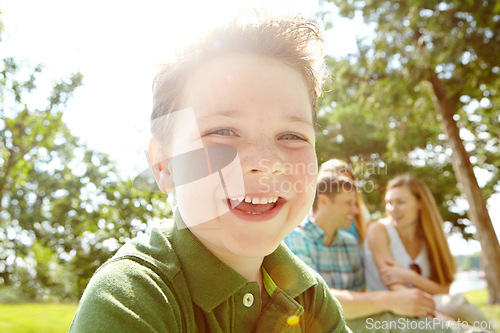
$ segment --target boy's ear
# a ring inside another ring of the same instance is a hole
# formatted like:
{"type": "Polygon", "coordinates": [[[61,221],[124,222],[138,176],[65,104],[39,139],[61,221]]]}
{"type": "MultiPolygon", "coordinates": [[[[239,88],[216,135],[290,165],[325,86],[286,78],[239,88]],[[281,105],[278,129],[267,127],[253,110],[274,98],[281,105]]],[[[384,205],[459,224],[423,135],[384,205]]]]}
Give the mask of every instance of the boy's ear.
{"type": "Polygon", "coordinates": [[[150,166],[158,186],[163,193],[168,193],[172,191],[174,186],[171,172],[170,161],[167,159],[162,151],[161,146],[155,138],[151,138],[149,142],[148,151],[148,155],[150,166]]]}

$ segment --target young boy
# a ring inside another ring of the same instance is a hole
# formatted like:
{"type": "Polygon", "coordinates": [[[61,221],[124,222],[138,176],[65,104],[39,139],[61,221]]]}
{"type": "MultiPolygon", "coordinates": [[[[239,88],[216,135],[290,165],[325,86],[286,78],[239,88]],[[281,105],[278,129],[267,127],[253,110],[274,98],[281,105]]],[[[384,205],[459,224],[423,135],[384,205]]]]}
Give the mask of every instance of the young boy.
{"type": "Polygon", "coordinates": [[[315,26],[300,19],[259,18],[256,22],[239,23],[235,21],[215,30],[204,39],[186,48],[182,57],[164,67],[155,78],[153,89],[152,137],[149,149],[149,157],[159,188],[165,192],[175,192],[177,206],[173,221],[163,223],[152,231],[148,239],[137,239],[123,246],[112,259],[97,270],[84,293],[69,331],[76,332],[351,332],[345,325],[339,304],[331,295],[324,281],[279,242],[305,218],[314,198],[317,173],[315,149],[315,102],[319,90],[321,59],[317,48],[321,39],[315,26]]]}

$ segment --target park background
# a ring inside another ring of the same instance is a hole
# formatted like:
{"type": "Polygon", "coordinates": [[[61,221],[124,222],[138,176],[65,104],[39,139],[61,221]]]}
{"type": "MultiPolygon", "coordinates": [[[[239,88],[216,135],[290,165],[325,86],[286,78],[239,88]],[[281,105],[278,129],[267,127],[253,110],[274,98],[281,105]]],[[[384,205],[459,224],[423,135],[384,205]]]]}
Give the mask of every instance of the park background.
{"type": "MultiPolygon", "coordinates": [[[[458,126],[460,139],[489,212],[489,219],[476,221],[500,234],[500,154],[499,147],[500,7],[496,1],[419,1],[408,3],[397,1],[213,1],[209,2],[153,1],[16,1],[0,0],[0,39],[1,76],[0,145],[0,303],[42,302],[44,311],[50,312],[49,305],[67,303],[68,317],[74,312],[74,305],[93,272],[125,241],[143,232],[172,210],[162,194],[142,191],[133,186],[132,179],[147,166],[143,151],[147,146],[152,80],[156,65],[173,51],[182,41],[250,5],[282,13],[299,13],[316,21],[325,30],[327,63],[330,76],[319,104],[318,154],[319,162],[335,157],[349,161],[360,179],[363,195],[374,220],[383,214],[382,194],[386,181],[399,173],[410,172],[428,184],[440,205],[451,248],[462,269],[481,271],[499,281],[498,257],[485,256],[485,247],[498,251],[498,238],[478,241],[476,225],[468,214],[471,210],[463,185],[458,184],[453,162],[453,148],[438,117],[431,75],[444,86],[453,107],[452,121],[458,126]]],[[[498,287],[483,290],[479,302],[500,303],[498,287]]],[[[487,286],[482,272],[466,277],[478,288],[487,286]]],[[[17,316],[25,315],[30,312],[23,308],[17,316]]],[[[498,307],[492,313],[500,321],[498,307]]],[[[34,317],[25,317],[26,321],[35,321],[34,317]]]]}

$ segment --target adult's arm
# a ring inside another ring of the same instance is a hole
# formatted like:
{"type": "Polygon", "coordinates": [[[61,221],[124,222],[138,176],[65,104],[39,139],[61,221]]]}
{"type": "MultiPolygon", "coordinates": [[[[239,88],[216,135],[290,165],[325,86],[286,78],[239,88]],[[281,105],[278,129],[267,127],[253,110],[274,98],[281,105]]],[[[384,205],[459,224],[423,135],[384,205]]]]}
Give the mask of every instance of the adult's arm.
{"type": "Polygon", "coordinates": [[[406,285],[410,284],[432,295],[439,294],[445,294],[449,293],[450,284],[441,284],[424,277],[411,269],[407,269],[391,260],[386,260],[384,268],[380,269],[380,274],[382,282],[390,288],[395,285],[402,284],[406,285]]]}
{"type": "Polygon", "coordinates": [[[398,290],[405,289],[408,283],[432,295],[449,292],[449,285],[443,285],[424,277],[412,270],[407,269],[396,263],[390,248],[390,239],[386,227],[380,223],[375,223],[369,229],[367,237],[367,243],[372,255],[374,261],[379,270],[382,282],[392,290],[398,290]]]}
{"type": "Polygon", "coordinates": [[[346,290],[330,289],[331,293],[337,298],[342,306],[346,320],[351,320],[376,314],[388,311],[398,315],[410,317],[419,316],[425,316],[433,314],[434,310],[434,303],[431,295],[415,288],[406,288],[398,290],[388,290],[369,292],[358,292],[346,290]]]}
{"type": "MultiPolygon", "coordinates": [[[[409,288],[401,281],[391,281],[390,284],[382,279],[387,277],[387,267],[389,267],[389,263],[395,263],[394,257],[390,248],[390,238],[387,229],[382,223],[377,222],[372,224],[368,230],[367,239],[367,245],[372,255],[373,260],[378,269],[382,282],[387,285],[388,288],[392,290],[404,290],[409,288]],[[381,272],[386,272],[386,275],[382,276],[381,272]]],[[[389,274],[394,273],[392,270],[389,274]]],[[[394,277],[394,274],[391,275],[394,277]]]]}
{"type": "Polygon", "coordinates": [[[368,230],[367,237],[367,245],[372,254],[373,259],[379,271],[387,265],[387,260],[390,260],[394,262],[394,258],[390,248],[390,238],[386,228],[382,223],[377,222],[372,224],[368,230]]]}

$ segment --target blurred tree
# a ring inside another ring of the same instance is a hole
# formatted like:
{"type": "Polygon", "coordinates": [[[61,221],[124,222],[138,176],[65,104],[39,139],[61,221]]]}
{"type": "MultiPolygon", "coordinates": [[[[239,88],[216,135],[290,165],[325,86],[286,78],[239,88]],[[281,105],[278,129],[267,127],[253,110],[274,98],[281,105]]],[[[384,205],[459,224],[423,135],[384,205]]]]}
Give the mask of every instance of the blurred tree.
{"type": "Polygon", "coordinates": [[[135,188],[130,180],[126,181],[121,180],[107,155],[89,149],[73,136],[62,119],[63,111],[74,90],[82,84],[82,75],[77,73],[54,84],[51,95],[44,103],[34,102],[38,94],[36,80],[42,69],[41,65],[30,69],[11,58],[5,58],[0,65],[0,286],[14,290],[22,297],[33,299],[77,299],[95,270],[124,242],[140,233],[145,232],[148,225],[154,218],[171,214],[170,208],[159,193],[141,192],[135,188]]]}
{"type": "Polygon", "coordinates": [[[464,271],[473,270],[478,270],[478,271],[482,269],[481,264],[481,254],[478,252],[475,253],[470,255],[464,256],[464,258],[462,266],[461,266],[464,271]]]}
{"type": "MultiPolygon", "coordinates": [[[[373,39],[357,41],[359,52],[339,60],[330,57],[327,61],[333,77],[324,94],[320,119],[321,130],[318,141],[322,140],[320,158],[326,159],[332,156],[343,156],[362,165],[371,164],[388,167],[389,175],[376,175],[380,185],[393,175],[410,170],[430,186],[436,196],[436,200],[443,203],[442,211],[444,218],[457,226],[467,224],[457,202],[460,191],[468,201],[467,215],[477,231],[475,235],[481,244],[491,302],[500,304],[500,247],[487,211],[485,196],[489,196],[500,186],[499,113],[500,61],[500,4],[496,1],[436,1],[424,0],[415,1],[377,0],[363,1],[329,0],[338,7],[342,16],[353,18],[358,12],[374,30],[373,39]],[[483,189],[479,187],[473,170],[487,172],[488,178],[483,189]]],[[[323,20],[328,26],[336,23],[323,20]]]]}

